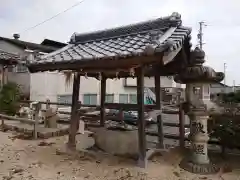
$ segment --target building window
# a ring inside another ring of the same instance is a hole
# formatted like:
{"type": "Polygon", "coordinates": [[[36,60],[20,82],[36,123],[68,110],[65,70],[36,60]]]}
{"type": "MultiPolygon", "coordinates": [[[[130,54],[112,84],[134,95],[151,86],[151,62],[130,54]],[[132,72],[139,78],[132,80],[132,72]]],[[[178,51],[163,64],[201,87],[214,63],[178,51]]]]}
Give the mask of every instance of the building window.
{"type": "Polygon", "coordinates": [[[128,102],[128,94],[119,94],[119,103],[122,103],[127,104],[128,102]]]}
{"type": "Polygon", "coordinates": [[[97,94],[84,94],[83,100],[83,104],[88,105],[97,105],[97,94]]]}
{"type": "Polygon", "coordinates": [[[135,94],[130,94],[129,97],[130,104],[137,104],[137,95],[135,94]]]}
{"type": "Polygon", "coordinates": [[[114,94],[106,94],[106,95],[105,99],[106,97],[105,102],[108,103],[114,103],[114,94]]]}
{"type": "Polygon", "coordinates": [[[27,67],[21,64],[18,64],[15,69],[16,72],[19,73],[23,73],[28,72],[28,71],[27,67]]]}
{"type": "Polygon", "coordinates": [[[57,98],[57,102],[60,103],[71,104],[72,102],[72,95],[58,95],[57,98]]]}

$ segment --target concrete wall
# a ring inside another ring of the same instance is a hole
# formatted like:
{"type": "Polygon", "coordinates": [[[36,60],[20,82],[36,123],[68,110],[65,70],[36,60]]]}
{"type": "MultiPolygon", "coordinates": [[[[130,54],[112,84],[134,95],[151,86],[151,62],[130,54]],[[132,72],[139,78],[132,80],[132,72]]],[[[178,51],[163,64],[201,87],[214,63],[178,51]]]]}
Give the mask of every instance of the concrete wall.
{"type": "Polygon", "coordinates": [[[13,82],[17,83],[20,87],[21,92],[25,93],[26,94],[30,94],[30,74],[28,73],[20,73],[12,72],[8,72],[8,80],[9,82],[13,82]]]}
{"type": "MultiPolygon", "coordinates": [[[[48,97],[52,101],[57,102],[57,95],[72,95],[72,82],[68,85],[65,84],[65,78],[63,74],[56,72],[43,72],[31,74],[30,99],[32,100],[45,101],[48,97]]],[[[114,94],[114,102],[119,102],[119,94],[136,94],[136,87],[125,87],[124,80],[125,79],[113,80],[108,79],[106,88],[107,94],[114,94]]],[[[97,101],[99,105],[100,101],[100,82],[94,78],[89,78],[81,77],[80,88],[80,93],[79,100],[83,102],[83,94],[97,94],[98,96],[97,101]]],[[[154,87],[154,82],[153,78],[145,78],[145,87],[154,87]]],[[[172,81],[168,82],[166,80],[161,82],[164,87],[167,87],[176,85],[172,81]]]]}
{"type": "MultiPolygon", "coordinates": [[[[63,74],[56,72],[45,72],[41,73],[37,73],[31,74],[30,99],[33,100],[46,100],[46,98],[48,98],[52,101],[56,102],[57,100],[57,95],[71,95],[72,93],[72,81],[68,86],[65,82],[65,78],[63,74]]],[[[99,81],[94,78],[90,78],[86,79],[85,77],[81,77],[80,88],[80,95],[79,100],[83,102],[83,95],[86,94],[97,94],[98,96],[98,102],[99,104],[100,94],[100,81],[99,81]]],[[[119,94],[136,94],[136,88],[124,88],[122,79],[118,80],[107,80],[107,84],[106,88],[107,94],[114,94],[114,102],[118,102],[119,96],[119,94]]]]}
{"type": "Polygon", "coordinates": [[[12,44],[2,40],[0,40],[0,49],[4,50],[4,51],[12,53],[11,52],[13,53],[20,54],[24,53],[24,50],[16,46],[15,46],[12,44]]]}

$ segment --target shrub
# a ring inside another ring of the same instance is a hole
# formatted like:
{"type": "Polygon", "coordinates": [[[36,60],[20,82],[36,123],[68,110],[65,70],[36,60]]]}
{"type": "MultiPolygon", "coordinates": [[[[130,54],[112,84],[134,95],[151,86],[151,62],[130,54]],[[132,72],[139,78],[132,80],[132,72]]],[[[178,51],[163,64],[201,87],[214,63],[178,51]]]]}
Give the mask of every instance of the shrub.
{"type": "Polygon", "coordinates": [[[20,99],[20,91],[19,86],[15,83],[10,82],[2,86],[2,89],[0,91],[0,112],[4,113],[8,115],[15,115],[18,109],[18,103],[20,99]]]}
{"type": "Polygon", "coordinates": [[[240,91],[236,91],[236,92],[225,93],[227,94],[223,93],[219,94],[219,95],[221,98],[223,102],[228,103],[240,103],[240,91]]]}
{"type": "Polygon", "coordinates": [[[234,149],[240,149],[240,140],[239,142],[240,136],[240,125],[239,120],[233,117],[217,116],[213,116],[211,121],[209,122],[217,122],[214,124],[210,123],[209,125],[210,138],[214,138],[218,139],[221,145],[222,149],[222,153],[224,156],[225,150],[225,148],[234,149]]]}

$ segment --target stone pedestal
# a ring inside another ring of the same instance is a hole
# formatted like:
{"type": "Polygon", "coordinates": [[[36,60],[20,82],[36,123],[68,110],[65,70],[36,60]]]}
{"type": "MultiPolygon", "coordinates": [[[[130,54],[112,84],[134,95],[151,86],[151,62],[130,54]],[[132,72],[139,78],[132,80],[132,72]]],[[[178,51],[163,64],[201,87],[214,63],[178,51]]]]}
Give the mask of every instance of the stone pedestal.
{"type": "Polygon", "coordinates": [[[215,173],[219,171],[219,168],[215,165],[210,162],[208,155],[208,143],[209,137],[207,131],[207,122],[209,117],[206,113],[202,112],[191,112],[193,113],[189,114],[191,124],[190,125],[190,133],[189,138],[191,142],[191,155],[188,157],[186,157],[181,161],[180,166],[182,168],[193,173],[202,174],[210,174],[215,173]]]}
{"type": "Polygon", "coordinates": [[[49,128],[57,128],[57,122],[59,119],[59,115],[58,117],[57,110],[55,109],[53,110],[52,108],[48,108],[50,109],[42,110],[42,115],[44,118],[44,127],[49,128]]]}
{"type": "Polygon", "coordinates": [[[209,162],[208,154],[207,143],[209,139],[207,131],[207,121],[209,116],[205,115],[206,116],[197,115],[193,115],[195,116],[192,116],[190,133],[190,137],[192,144],[191,143],[192,153],[192,161],[197,164],[208,164],[209,162]]]}

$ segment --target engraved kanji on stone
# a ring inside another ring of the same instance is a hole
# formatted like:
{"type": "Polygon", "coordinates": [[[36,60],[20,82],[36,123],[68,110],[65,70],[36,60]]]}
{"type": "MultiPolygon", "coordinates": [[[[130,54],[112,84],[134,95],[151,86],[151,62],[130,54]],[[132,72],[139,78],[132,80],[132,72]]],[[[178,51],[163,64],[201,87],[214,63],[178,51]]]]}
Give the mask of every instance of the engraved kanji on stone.
{"type": "Polygon", "coordinates": [[[193,132],[195,133],[199,132],[204,133],[206,132],[202,129],[204,128],[203,124],[202,124],[199,122],[193,122],[192,124],[193,132]]]}
{"type": "Polygon", "coordinates": [[[196,154],[205,155],[204,149],[204,145],[202,144],[193,144],[193,150],[196,154]]]}

